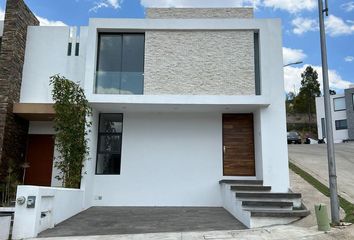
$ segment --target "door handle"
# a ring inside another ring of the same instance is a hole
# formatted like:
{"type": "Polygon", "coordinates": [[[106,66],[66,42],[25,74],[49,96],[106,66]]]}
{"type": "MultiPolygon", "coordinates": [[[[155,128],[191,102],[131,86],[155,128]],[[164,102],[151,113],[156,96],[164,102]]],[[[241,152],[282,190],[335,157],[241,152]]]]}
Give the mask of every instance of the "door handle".
{"type": "Polygon", "coordinates": [[[225,154],[226,150],[226,146],[223,146],[223,151],[225,154]]]}

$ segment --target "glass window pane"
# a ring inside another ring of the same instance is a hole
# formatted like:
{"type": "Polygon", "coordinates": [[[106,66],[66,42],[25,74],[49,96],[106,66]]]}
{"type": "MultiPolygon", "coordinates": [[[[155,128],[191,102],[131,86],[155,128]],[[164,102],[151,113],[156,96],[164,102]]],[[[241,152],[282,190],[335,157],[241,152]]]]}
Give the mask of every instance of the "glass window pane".
{"type": "Polygon", "coordinates": [[[122,114],[101,114],[100,125],[99,131],[102,133],[121,133],[122,131],[122,122],[123,118],[122,114]]]}
{"type": "Polygon", "coordinates": [[[122,35],[112,35],[102,34],[100,36],[98,54],[98,58],[96,78],[96,93],[102,94],[107,93],[118,94],[120,87],[121,71],[122,49],[122,35]]]}
{"type": "Polygon", "coordinates": [[[122,36],[120,35],[116,35],[102,34],[101,36],[100,34],[99,46],[99,50],[98,55],[99,53],[98,64],[98,71],[119,72],[121,71],[121,65],[122,43],[122,36]]]}
{"type": "Polygon", "coordinates": [[[96,173],[99,174],[120,174],[120,168],[121,162],[120,164],[121,155],[119,154],[98,154],[97,160],[96,173]]]}
{"type": "Polygon", "coordinates": [[[99,144],[100,142],[98,151],[101,152],[119,152],[120,154],[121,148],[121,135],[113,135],[109,134],[111,135],[100,135],[99,144]]]}
{"type": "Polygon", "coordinates": [[[347,120],[337,120],[335,121],[336,129],[336,130],[340,130],[347,129],[347,120]]]}
{"type": "Polygon", "coordinates": [[[121,85],[121,94],[143,94],[143,88],[144,74],[143,76],[144,68],[144,43],[145,39],[144,34],[123,34],[123,48],[121,85]]]}
{"type": "Polygon", "coordinates": [[[336,111],[345,110],[346,108],[345,98],[343,97],[341,98],[337,98],[333,99],[334,103],[334,111],[336,111]]]}
{"type": "Polygon", "coordinates": [[[145,38],[144,34],[126,33],[128,34],[100,34],[99,36],[98,59],[96,77],[96,93],[103,94],[143,94],[144,72],[144,52],[145,38]]]}

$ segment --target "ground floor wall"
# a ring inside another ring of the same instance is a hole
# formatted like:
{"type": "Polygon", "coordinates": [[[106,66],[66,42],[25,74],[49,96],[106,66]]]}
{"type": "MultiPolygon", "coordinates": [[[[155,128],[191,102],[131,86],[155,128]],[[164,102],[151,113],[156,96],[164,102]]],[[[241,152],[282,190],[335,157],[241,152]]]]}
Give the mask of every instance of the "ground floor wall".
{"type": "MultiPolygon", "coordinates": [[[[86,164],[83,185],[87,193],[86,203],[95,206],[222,206],[220,187],[218,181],[222,179],[260,179],[267,178],[266,182],[274,187],[274,191],[288,191],[288,186],[287,154],[285,132],[277,140],[279,145],[274,145],[273,141],[277,130],[262,130],[269,127],[265,121],[271,120],[271,112],[267,113],[259,110],[254,112],[256,176],[252,177],[235,177],[223,176],[222,113],[124,113],[123,124],[121,167],[121,175],[96,175],[94,170],[96,161],[97,135],[97,124],[99,112],[94,112],[93,123],[90,159],[86,164]]],[[[273,125],[277,126],[277,122],[273,120],[273,125]]]]}

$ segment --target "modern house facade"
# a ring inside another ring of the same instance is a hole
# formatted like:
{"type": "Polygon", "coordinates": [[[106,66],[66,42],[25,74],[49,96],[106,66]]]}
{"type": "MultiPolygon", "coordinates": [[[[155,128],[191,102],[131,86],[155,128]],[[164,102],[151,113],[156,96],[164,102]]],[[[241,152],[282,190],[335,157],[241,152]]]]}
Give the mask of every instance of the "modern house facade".
{"type": "MultiPolygon", "coordinates": [[[[333,133],[334,141],[338,143],[348,140],[354,140],[354,109],[353,105],[354,101],[354,86],[352,86],[347,89],[345,89],[343,94],[330,95],[332,116],[333,133]]],[[[324,98],[319,96],[316,100],[316,113],[317,117],[318,137],[320,139],[326,138],[325,112],[324,109],[324,98]]]]}
{"type": "MultiPolygon", "coordinates": [[[[25,160],[28,164],[24,184],[50,187],[31,194],[43,191],[55,198],[56,194],[50,195],[62,184],[54,178],[58,173],[53,164],[56,155],[53,122],[54,113],[49,76],[60,74],[81,85],[93,110],[91,132],[89,138],[90,152],[84,168],[80,191],[81,210],[94,206],[195,206],[224,207],[247,226],[251,227],[290,222],[305,214],[292,209],[301,207],[301,194],[289,193],[289,179],[282,57],[281,22],[276,19],[254,19],[252,8],[208,9],[156,9],[146,9],[146,19],[90,19],[89,25],[81,28],[28,26],[19,100],[13,104],[12,113],[28,124],[25,160]],[[270,201],[277,198],[283,213],[277,215],[278,208],[273,204],[256,209],[244,207],[243,202],[263,198],[270,201]],[[284,207],[284,200],[289,204],[284,207]]],[[[17,204],[15,219],[25,212],[25,207],[17,204]]],[[[17,238],[35,234],[21,235],[20,225],[15,223],[17,238]]],[[[23,186],[18,192],[18,196],[31,191],[23,186]]],[[[65,217],[53,217],[61,220],[65,217]]]]}

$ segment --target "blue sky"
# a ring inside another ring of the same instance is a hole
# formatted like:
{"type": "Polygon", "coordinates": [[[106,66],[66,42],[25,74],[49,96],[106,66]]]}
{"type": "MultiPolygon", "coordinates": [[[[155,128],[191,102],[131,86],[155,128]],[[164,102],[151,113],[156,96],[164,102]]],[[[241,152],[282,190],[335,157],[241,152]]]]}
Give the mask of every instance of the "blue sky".
{"type": "MultiPolygon", "coordinates": [[[[42,25],[62,25],[79,26],[88,24],[88,19],[93,17],[112,18],[144,18],[144,7],[224,7],[251,6],[255,7],[255,17],[260,18],[281,18],[283,23],[284,63],[295,62],[301,60],[304,64],[284,68],[285,87],[287,91],[298,90],[300,83],[300,74],[308,64],[314,66],[321,76],[320,47],[319,43],[318,20],[317,0],[201,0],[59,0],[24,0],[39,18],[42,25]]],[[[326,18],[330,83],[331,87],[340,91],[354,82],[354,0],[329,0],[330,16],[326,18]]],[[[5,6],[5,0],[0,0],[0,18],[2,17],[5,6]]]]}

